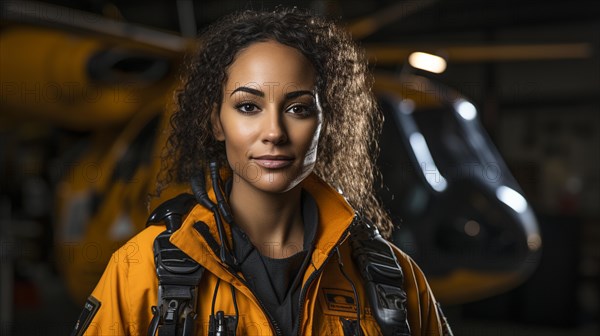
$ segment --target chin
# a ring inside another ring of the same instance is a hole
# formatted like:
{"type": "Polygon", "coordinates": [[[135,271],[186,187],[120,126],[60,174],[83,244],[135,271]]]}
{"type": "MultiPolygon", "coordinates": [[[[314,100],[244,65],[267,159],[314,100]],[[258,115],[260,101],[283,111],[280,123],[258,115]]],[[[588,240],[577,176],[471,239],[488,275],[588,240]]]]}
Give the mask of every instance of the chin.
{"type": "MultiPolygon", "coordinates": [[[[244,183],[252,186],[252,187],[264,192],[281,194],[290,191],[299,185],[305,178],[309,176],[315,165],[306,165],[302,167],[295,166],[290,169],[269,169],[261,168],[257,170],[255,169],[247,169],[243,171],[236,171],[234,178],[243,180],[244,183]]],[[[258,166],[254,165],[252,167],[256,168],[258,166]]],[[[235,182],[243,182],[238,180],[235,182]]]]}
{"type": "Polygon", "coordinates": [[[284,193],[291,190],[298,185],[303,179],[298,176],[294,178],[291,178],[284,174],[278,173],[267,173],[258,180],[253,183],[255,187],[266,192],[277,193],[284,193]]]}
{"type": "Polygon", "coordinates": [[[312,169],[308,169],[303,172],[299,171],[279,170],[267,171],[263,170],[261,176],[255,180],[251,182],[255,187],[265,192],[278,193],[285,193],[295,188],[309,175],[312,169]]]}

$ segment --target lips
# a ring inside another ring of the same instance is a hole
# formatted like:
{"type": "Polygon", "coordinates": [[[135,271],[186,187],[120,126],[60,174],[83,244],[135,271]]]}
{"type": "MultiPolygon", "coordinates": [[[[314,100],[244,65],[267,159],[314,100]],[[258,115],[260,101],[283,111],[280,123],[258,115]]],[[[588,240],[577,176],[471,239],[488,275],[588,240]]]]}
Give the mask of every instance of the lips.
{"type": "Polygon", "coordinates": [[[254,157],[253,160],[255,162],[260,166],[264,168],[271,169],[276,169],[283,168],[289,166],[293,163],[294,159],[293,157],[284,155],[263,155],[265,156],[254,157]]]}

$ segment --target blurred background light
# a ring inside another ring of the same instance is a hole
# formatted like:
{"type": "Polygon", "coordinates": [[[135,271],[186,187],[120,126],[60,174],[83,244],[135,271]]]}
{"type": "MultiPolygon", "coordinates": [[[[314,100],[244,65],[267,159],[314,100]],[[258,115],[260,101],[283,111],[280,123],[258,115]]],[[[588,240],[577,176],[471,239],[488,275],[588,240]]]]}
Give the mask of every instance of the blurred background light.
{"type": "Polygon", "coordinates": [[[461,117],[466,120],[473,120],[477,115],[477,111],[474,105],[468,101],[467,101],[463,99],[460,99],[454,104],[456,109],[461,117]]]}
{"type": "Polygon", "coordinates": [[[441,57],[432,54],[421,52],[415,52],[410,54],[408,59],[409,63],[412,67],[430,72],[437,73],[441,73],[445,71],[447,66],[446,61],[441,57]]]}
{"type": "Polygon", "coordinates": [[[427,182],[435,191],[440,192],[444,191],[447,187],[447,182],[438,169],[433,159],[426,142],[422,134],[417,131],[410,136],[409,141],[420,167],[427,182]]]}
{"type": "Polygon", "coordinates": [[[513,189],[506,186],[500,186],[496,192],[498,199],[510,207],[514,210],[519,213],[523,213],[527,210],[528,204],[524,197],[519,193],[513,189]]]}

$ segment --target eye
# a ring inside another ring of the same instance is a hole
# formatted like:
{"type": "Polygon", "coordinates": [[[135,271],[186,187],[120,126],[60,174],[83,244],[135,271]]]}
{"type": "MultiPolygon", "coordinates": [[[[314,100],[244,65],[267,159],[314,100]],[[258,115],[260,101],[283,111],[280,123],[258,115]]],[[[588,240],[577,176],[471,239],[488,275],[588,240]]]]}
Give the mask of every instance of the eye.
{"type": "Polygon", "coordinates": [[[313,113],[313,109],[310,107],[305,105],[299,104],[298,105],[294,105],[288,108],[287,112],[299,117],[305,117],[309,116],[313,113]]]}
{"type": "Polygon", "coordinates": [[[249,114],[254,113],[259,111],[259,109],[255,104],[245,102],[247,103],[243,103],[236,105],[236,109],[242,113],[247,114],[249,114]]]}

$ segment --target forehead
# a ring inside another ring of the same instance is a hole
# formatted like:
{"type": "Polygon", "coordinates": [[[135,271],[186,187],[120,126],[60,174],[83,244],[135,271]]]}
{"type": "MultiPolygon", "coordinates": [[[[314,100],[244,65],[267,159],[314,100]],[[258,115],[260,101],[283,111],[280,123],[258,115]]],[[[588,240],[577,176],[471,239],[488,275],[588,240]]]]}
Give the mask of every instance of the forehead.
{"type": "Polygon", "coordinates": [[[228,79],[225,85],[225,90],[232,90],[239,86],[268,87],[278,86],[281,87],[287,87],[292,86],[309,90],[313,89],[315,82],[315,72],[313,66],[305,56],[297,49],[272,41],[254,43],[240,52],[228,70],[228,79]]]}

